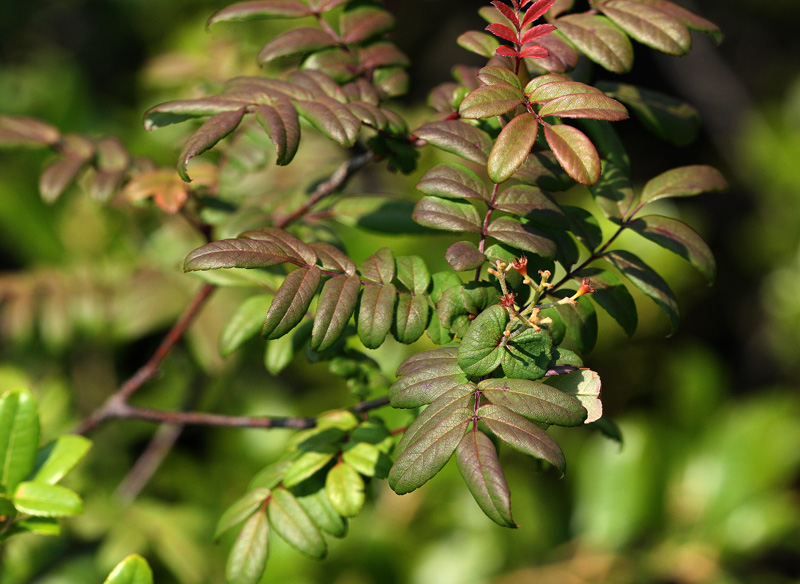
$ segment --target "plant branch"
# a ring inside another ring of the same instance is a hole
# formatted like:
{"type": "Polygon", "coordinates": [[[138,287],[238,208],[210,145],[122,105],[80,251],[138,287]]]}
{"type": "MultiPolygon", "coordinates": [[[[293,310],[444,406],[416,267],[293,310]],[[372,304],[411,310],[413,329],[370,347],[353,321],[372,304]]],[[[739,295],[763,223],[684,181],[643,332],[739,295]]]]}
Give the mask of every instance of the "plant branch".
{"type": "Polygon", "coordinates": [[[598,248],[584,261],[578,266],[570,271],[560,280],[545,292],[545,295],[550,294],[559,288],[592,262],[602,257],[609,247],[627,227],[627,222],[623,222],[616,231],[603,245],[598,248]]]}
{"type": "Polygon", "coordinates": [[[146,383],[157,375],[159,367],[163,361],[182,337],[216,287],[211,284],[204,284],[186,308],[183,313],[164,338],[150,359],[135,372],[127,381],[84,421],[76,428],[75,433],[84,435],[109,418],[118,417],[117,412],[125,408],[128,399],[146,383]]]}

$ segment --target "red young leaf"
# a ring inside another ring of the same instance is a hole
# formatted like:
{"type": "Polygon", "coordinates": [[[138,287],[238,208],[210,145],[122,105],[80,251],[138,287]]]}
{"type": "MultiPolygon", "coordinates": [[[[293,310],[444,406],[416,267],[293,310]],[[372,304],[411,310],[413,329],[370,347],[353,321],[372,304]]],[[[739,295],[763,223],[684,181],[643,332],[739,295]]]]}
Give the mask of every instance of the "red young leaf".
{"type": "Polygon", "coordinates": [[[556,0],[537,0],[528,10],[525,15],[521,24],[524,27],[545,14],[552,6],[556,0]]]}
{"type": "Polygon", "coordinates": [[[519,52],[515,49],[506,45],[500,45],[496,50],[495,55],[500,56],[516,57],[520,56],[519,52]]]}
{"type": "Polygon", "coordinates": [[[533,27],[524,33],[521,39],[523,45],[524,44],[529,43],[535,39],[548,34],[557,29],[553,24],[541,24],[533,27]]]}
{"type": "Polygon", "coordinates": [[[517,29],[521,28],[520,22],[515,12],[508,6],[500,0],[494,0],[490,3],[493,5],[507,18],[512,22],[517,29]]]}
{"type": "Polygon", "coordinates": [[[512,29],[505,25],[497,23],[494,23],[487,26],[485,30],[487,30],[491,32],[497,36],[506,40],[513,43],[519,43],[519,38],[517,34],[512,29]]]}
{"type": "Polygon", "coordinates": [[[536,45],[538,46],[531,46],[523,48],[520,54],[521,57],[532,58],[544,58],[549,56],[549,52],[546,48],[536,45]]]}

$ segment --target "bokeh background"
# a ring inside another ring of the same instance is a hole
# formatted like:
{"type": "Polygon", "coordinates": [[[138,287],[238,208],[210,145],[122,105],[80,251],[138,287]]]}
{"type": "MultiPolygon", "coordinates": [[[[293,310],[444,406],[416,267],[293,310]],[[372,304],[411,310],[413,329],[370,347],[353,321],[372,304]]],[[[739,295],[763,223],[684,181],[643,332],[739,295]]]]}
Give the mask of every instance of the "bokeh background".
{"type": "MultiPolygon", "coordinates": [[[[684,312],[679,332],[667,339],[667,320],[645,300],[639,303],[641,325],[630,341],[612,321],[601,321],[601,341],[587,362],[603,377],[605,410],[623,429],[623,447],[588,430],[559,433],[570,468],[563,480],[505,452],[518,531],[502,530],[480,514],[453,465],[418,492],[399,498],[382,483],[372,485],[373,500],[322,564],[304,558],[275,539],[265,581],[286,583],[543,584],[784,584],[800,582],[800,199],[800,4],[794,0],[700,0],[684,4],[720,25],[727,37],[719,48],[696,36],[694,53],[684,58],[663,57],[637,46],[634,72],[623,79],[684,98],[699,108],[705,125],[696,144],[679,150],[660,142],[631,121],[617,125],[632,154],[635,179],[640,183],[671,167],[704,162],[719,167],[731,183],[731,191],[683,201],[667,210],[694,225],[714,249],[720,269],[713,288],[680,260],[640,242],[642,256],[668,278],[684,312]]],[[[49,155],[36,151],[0,152],[0,390],[23,383],[36,390],[48,435],[67,431],[145,360],[198,284],[178,269],[185,253],[197,245],[179,220],[164,221],[150,210],[136,210],[134,223],[124,208],[99,206],[74,189],[51,207],[40,202],[35,183],[49,155]]],[[[0,3],[0,113],[40,117],[66,131],[119,136],[131,151],[171,165],[186,128],[147,133],[141,127],[141,112],[158,102],[199,94],[233,75],[256,72],[254,53],[279,25],[261,22],[204,30],[205,19],[225,2],[206,0],[36,0],[0,3]]],[[[152,560],[159,583],[219,583],[230,541],[210,542],[220,512],[241,495],[252,475],[282,452],[286,431],[186,430],[147,486],[131,485],[129,471],[157,429],[144,423],[115,422],[94,433],[95,448],[72,485],[86,496],[87,514],[68,524],[65,538],[19,538],[0,552],[0,584],[97,582],[124,556],[137,550],[152,560]]],[[[347,402],[347,393],[322,364],[309,367],[301,360],[275,378],[264,371],[262,342],[256,339],[226,361],[217,356],[218,334],[246,291],[230,290],[214,298],[187,341],[165,364],[163,375],[142,392],[143,404],[179,408],[195,395],[196,407],[228,413],[309,415],[347,402]]],[[[433,86],[449,79],[453,63],[481,64],[454,43],[459,33],[484,26],[475,12],[484,2],[460,0],[386,0],[399,21],[395,41],[413,58],[411,95],[396,106],[415,120],[426,119],[425,96],[433,86]]],[[[426,244],[407,238],[384,239],[352,230],[354,256],[361,259],[382,243],[407,253],[425,253],[426,244]]],[[[281,174],[260,176],[281,191],[307,181],[301,161],[281,174]]],[[[413,193],[414,177],[378,182],[355,186],[380,192],[413,193]]],[[[376,356],[389,372],[407,349],[387,343],[376,356]]]]}

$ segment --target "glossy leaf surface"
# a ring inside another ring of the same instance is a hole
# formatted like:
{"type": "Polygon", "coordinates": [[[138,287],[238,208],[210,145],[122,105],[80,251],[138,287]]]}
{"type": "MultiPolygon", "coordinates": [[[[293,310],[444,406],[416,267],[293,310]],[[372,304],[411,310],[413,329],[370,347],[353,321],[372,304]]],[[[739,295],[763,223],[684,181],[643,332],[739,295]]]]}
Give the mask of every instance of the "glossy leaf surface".
{"type": "Polygon", "coordinates": [[[601,169],[600,159],[594,146],[587,136],[576,128],[566,125],[551,125],[544,128],[546,140],[557,159],[569,176],[579,183],[587,186],[595,184],[599,180],[601,169]]]}
{"type": "Polygon", "coordinates": [[[429,123],[415,130],[414,134],[421,139],[442,150],[453,153],[466,159],[479,164],[486,164],[489,152],[492,148],[492,142],[484,132],[474,127],[459,121],[442,121],[429,123]]]}
{"type": "Polygon", "coordinates": [[[523,113],[512,120],[504,127],[494,144],[488,159],[487,171],[491,180],[497,183],[502,183],[509,179],[522,164],[528,156],[532,147],[535,142],[538,130],[538,122],[536,116],[530,113],[523,113]]]}
{"type": "Polygon", "coordinates": [[[33,469],[39,447],[40,431],[38,409],[33,395],[26,389],[16,389],[4,393],[0,399],[0,483],[6,488],[7,492],[13,491],[18,483],[28,477],[33,469]]]}
{"type": "Polygon", "coordinates": [[[57,484],[64,476],[70,472],[87,453],[93,444],[83,436],[67,434],[59,437],[54,441],[44,447],[38,452],[31,479],[35,482],[47,484],[57,484]]]}
{"type": "Polygon", "coordinates": [[[356,320],[358,336],[365,347],[373,349],[379,347],[384,341],[392,326],[395,304],[397,300],[397,293],[395,287],[391,284],[384,285],[365,285],[361,295],[357,320],[356,320]]]}
{"type": "Polygon", "coordinates": [[[104,584],[153,584],[153,577],[152,572],[147,562],[139,554],[134,554],[127,557],[115,567],[104,582],[104,584]]]}
{"type": "Polygon", "coordinates": [[[78,515],[83,512],[83,504],[81,499],[75,492],[62,486],[35,482],[20,482],[14,492],[13,501],[16,508],[23,513],[39,517],[64,517],[78,515]]]}
{"type": "Polygon", "coordinates": [[[716,265],[713,254],[708,246],[698,233],[686,224],[676,219],[657,215],[639,216],[628,224],[629,228],[650,240],[680,256],[686,260],[712,282],[716,272],[716,265]]]}

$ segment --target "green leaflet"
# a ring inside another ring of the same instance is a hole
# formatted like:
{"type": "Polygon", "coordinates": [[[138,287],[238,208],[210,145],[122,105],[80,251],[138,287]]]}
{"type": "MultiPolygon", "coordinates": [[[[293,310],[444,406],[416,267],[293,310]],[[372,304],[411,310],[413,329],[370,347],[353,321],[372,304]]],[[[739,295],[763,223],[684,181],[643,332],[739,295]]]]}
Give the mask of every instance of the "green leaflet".
{"type": "Polygon", "coordinates": [[[348,522],[334,508],[325,490],[323,481],[321,479],[306,482],[291,490],[314,524],[326,533],[338,538],[344,537],[348,531],[348,522]]]}
{"type": "Polygon", "coordinates": [[[230,552],[226,566],[226,579],[229,584],[256,584],[263,574],[268,556],[269,524],[266,510],[260,509],[248,519],[237,537],[230,552]]]}
{"type": "Polygon", "coordinates": [[[321,534],[316,526],[294,496],[287,489],[279,488],[274,491],[267,510],[270,525],[283,539],[293,547],[312,558],[321,559],[327,554],[327,546],[321,534]]]}
{"type": "Polygon", "coordinates": [[[489,374],[500,365],[504,349],[504,331],[509,318],[507,310],[498,304],[489,307],[478,315],[471,323],[458,349],[458,365],[467,374],[473,376],[484,376],[489,374]]]}
{"type": "Polygon", "coordinates": [[[47,484],[56,484],[68,473],[69,473],[86,454],[91,447],[92,442],[80,435],[63,435],[39,450],[36,459],[32,473],[32,481],[47,484]]]}
{"type": "Polygon", "coordinates": [[[240,305],[223,330],[220,340],[220,353],[224,356],[230,355],[248,340],[254,336],[262,329],[263,321],[272,301],[272,297],[268,295],[259,295],[248,298],[240,305]]]}
{"type": "Polygon", "coordinates": [[[334,509],[343,517],[355,517],[359,513],[365,502],[364,482],[360,474],[346,462],[339,462],[328,473],[325,484],[325,490],[334,509]]]}
{"type": "Polygon", "coordinates": [[[337,454],[339,449],[336,445],[321,445],[320,447],[304,452],[286,469],[282,483],[286,488],[291,487],[309,478],[321,470],[331,462],[337,454]]]}
{"type": "Polygon", "coordinates": [[[360,268],[360,272],[364,279],[371,282],[382,284],[390,284],[394,278],[396,263],[392,252],[388,247],[383,247],[362,262],[360,268]]]}
{"type": "Polygon", "coordinates": [[[602,417],[602,404],[599,398],[601,383],[599,375],[590,369],[580,369],[566,374],[548,377],[544,382],[563,392],[573,396],[580,402],[587,411],[588,415],[584,423],[588,424],[596,421],[602,417]]]}
{"type": "Polygon", "coordinates": [[[127,557],[114,568],[104,582],[104,584],[153,584],[153,577],[152,572],[147,562],[142,557],[137,554],[133,554],[127,557]]]}
{"type": "Polygon", "coordinates": [[[12,492],[18,483],[29,476],[34,467],[39,446],[40,432],[38,409],[33,395],[26,389],[16,389],[5,392],[0,398],[0,485],[4,486],[7,492],[12,492]]]}
{"type": "Polygon", "coordinates": [[[534,380],[544,377],[551,359],[552,339],[549,333],[545,330],[536,331],[530,327],[511,336],[502,354],[501,363],[505,377],[534,380]]]}
{"type": "Polygon", "coordinates": [[[524,417],[535,422],[565,426],[578,426],[585,422],[587,415],[586,410],[578,400],[546,384],[531,380],[507,378],[486,379],[478,384],[478,388],[486,399],[497,405],[503,406],[524,417]]]}
{"type": "Polygon", "coordinates": [[[218,521],[213,539],[218,540],[221,535],[230,529],[243,522],[253,515],[264,503],[268,499],[271,494],[269,488],[258,487],[250,491],[227,508],[218,521]]]}
{"type": "Polygon", "coordinates": [[[589,277],[595,290],[590,299],[600,306],[620,325],[629,337],[635,332],[638,324],[638,314],[635,302],[627,288],[612,272],[598,268],[586,268],[574,274],[577,279],[589,277]]]}
{"type": "Polygon", "coordinates": [[[81,499],[75,492],[62,486],[35,482],[22,482],[17,485],[13,498],[14,505],[20,512],[39,517],[64,517],[78,515],[83,512],[83,504],[81,499]]]}

